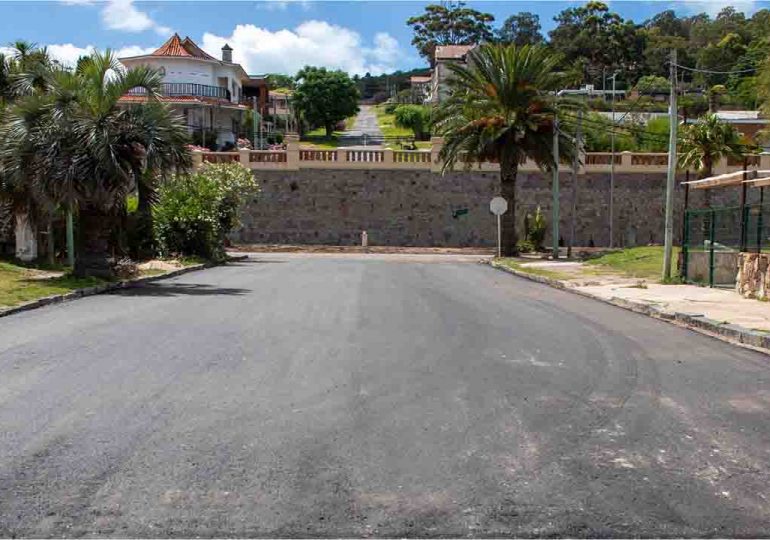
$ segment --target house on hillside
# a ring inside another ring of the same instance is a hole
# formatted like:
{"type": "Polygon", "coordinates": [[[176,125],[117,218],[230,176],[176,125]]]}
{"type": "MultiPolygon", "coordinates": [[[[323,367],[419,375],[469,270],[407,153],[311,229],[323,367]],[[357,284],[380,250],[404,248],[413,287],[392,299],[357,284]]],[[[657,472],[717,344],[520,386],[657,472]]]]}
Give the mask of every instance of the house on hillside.
{"type": "Polygon", "coordinates": [[[444,46],[437,46],[434,53],[434,65],[431,73],[431,77],[429,93],[426,102],[437,104],[447,95],[447,81],[451,73],[448,65],[455,64],[460,64],[467,65],[467,61],[468,53],[478,46],[476,45],[446,45],[444,46]]]}
{"type": "Polygon", "coordinates": [[[735,127],[738,132],[747,139],[753,141],[758,142],[757,135],[759,131],[767,129],[770,121],[762,116],[761,111],[751,110],[720,110],[714,114],[722,121],[735,127]]]}
{"type": "Polygon", "coordinates": [[[432,77],[430,74],[426,76],[411,76],[409,80],[410,84],[410,89],[414,103],[425,103],[430,95],[432,77]]]}
{"type": "MultiPolygon", "coordinates": [[[[162,100],[168,103],[185,118],[194,142],[200,145],[218,149],[233,148],[239,135],[251,138],[253,129],[246,121],[246,112],[251,109],[265,112],[268,101],[268,88],[265,78],[250,77],[241,65],[232,61],[232,48],[225,44],[218,59],[205,52],[188,37],[183,38],[176,33],[158,49],[147,55],[119,58],[120,62],[128,68],[144,65],[158,69],[163,77],[162,100]]],[[[120,102],[126,105],[147,100],[146,91],[142,88],[134,88],[120,102]]]]}

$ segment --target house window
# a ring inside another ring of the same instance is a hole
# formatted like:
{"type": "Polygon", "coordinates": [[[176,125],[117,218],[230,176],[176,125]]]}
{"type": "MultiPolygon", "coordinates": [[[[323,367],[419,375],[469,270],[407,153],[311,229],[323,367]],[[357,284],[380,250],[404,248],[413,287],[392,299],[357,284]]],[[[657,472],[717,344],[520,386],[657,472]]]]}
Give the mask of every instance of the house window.
{"type": "Polygon", "coordinates": [[[161,66],[159,70],[159,72],[161,76],[165,76],[166,75],[166,71],[165,67],[161,66]]]}

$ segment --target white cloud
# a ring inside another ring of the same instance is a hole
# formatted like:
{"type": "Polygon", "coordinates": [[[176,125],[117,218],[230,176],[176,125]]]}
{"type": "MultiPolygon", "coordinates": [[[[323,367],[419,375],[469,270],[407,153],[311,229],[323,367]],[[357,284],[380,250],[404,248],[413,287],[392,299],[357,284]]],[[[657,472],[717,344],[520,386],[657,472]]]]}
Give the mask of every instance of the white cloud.
{"type": "MultiPolygon", "coordinates": [[[[73,67],[80,57],[89,55],[97,49],[91,44],[81,47],[77,46],[71,43],[65,43],[63,44],[50,44],[46,46],[48,52],[52,59],[56,60],[64,66],[73,67]]],[[[144,55],[152,52],[157,48],[153,47],[144,47],[133,45],[120,48],[113,51],[117,58],[144,55]]],[[[0,54],[4,54],[8,55],[13,54],[13,49],[8,47],[0,47],[0,54]]]]}
{"type": "Polygon", "coordinates": [[[102,21],[108,29],[129,32],[141,32],[149,30],[153,30],[160,35],[166,35],[172,32],[171,28],[161,25],[156,22],[146,13],[138,9],[134,4],[134,0],[108,0],[104,5],[101,12],[102,21]]]}
{"type": "Polygon", "coordinates": [[[206,32],[200,45],[210,54],[219,57],[221,47],[227,42],[233,49],[234,61],[241,63],[249,73],[259,73],[272,72],[293,74],[306,65],[311,65],[343,70],[349,73],[363,74],[367,72],[377,74],[394,70],[400,53],[400,48],[396,39],[384,32],[376,34],[371,47],[363,43],[360,35],[351,29],[316,20],[309,20],[292,29],[272,31],[249,24],[237,25],[230,36],[220,36],[206,32]]]}

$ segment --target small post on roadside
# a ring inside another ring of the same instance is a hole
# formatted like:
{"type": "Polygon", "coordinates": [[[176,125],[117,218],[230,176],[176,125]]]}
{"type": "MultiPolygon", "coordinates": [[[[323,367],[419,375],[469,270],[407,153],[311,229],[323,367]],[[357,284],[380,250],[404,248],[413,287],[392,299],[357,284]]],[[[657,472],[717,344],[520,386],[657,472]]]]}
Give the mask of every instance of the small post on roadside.
{"type": "Polygon", "coordinates": [[[497,258],[501,257],[501,216],[508,210],[508,202],[503,198],[498,196],[493,198],[490,202],[490,210],[497,218],[497,258]]]}
{"type": "Polygon", "coordinates": [[[66,222],[66,232],[67,254],[68,265],[74,270],[75,260],[74,233],[74,229],[72,205],[70,204],[67,211],[66,222]]]}

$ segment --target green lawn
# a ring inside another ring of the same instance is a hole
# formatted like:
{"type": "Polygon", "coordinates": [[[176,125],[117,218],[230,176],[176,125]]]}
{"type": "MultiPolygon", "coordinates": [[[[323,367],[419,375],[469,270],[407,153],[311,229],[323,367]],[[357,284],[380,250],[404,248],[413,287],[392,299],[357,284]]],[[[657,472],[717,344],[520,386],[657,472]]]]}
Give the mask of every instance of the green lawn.
{"type": "Polygon", "coordinates": [[[565,273],[532,266],[523,266],[522,261],[512,258],[499,258],[494,260],[500,264],[509,268],[525,273],[558,280],[566,280],[575,277],[565,273]]]}
{"type": "Polygon", "coordinates": [[[375,105],[374,109],[379,127],[385,137],[405,137],[410,138],[414,136],[413,132],[409,129],[398,127],[395,124],[395,116],[385,112],[385,104],[375,105]]]}
{"type": "MultiPolygon", "coordinates": [[[[606,254],[598,258],[589,260],[587,264],[603,269],[615,271],[625,274],[631,277],[658,281],[661,277],[663,261],[663,246],[645,246],[641,247],[630,248],[615,252],[606,254]]],[[[672,266],[676,265],[679,249],[675,246],[672,261],[672,266]]]]}
{"type": "Polygon", "coordinates": [[[44,271],[28,268],[5,262],[0,262],[0,307],[8,307],[43,297],[70,292],[76,289],[94,286],[104,282],[95,278],[78,279],[68,275],[60,277],[40,277],[45,275],[44,271]]]}

